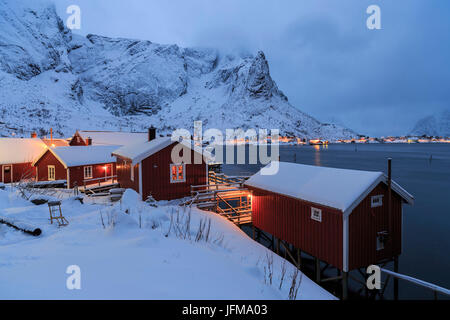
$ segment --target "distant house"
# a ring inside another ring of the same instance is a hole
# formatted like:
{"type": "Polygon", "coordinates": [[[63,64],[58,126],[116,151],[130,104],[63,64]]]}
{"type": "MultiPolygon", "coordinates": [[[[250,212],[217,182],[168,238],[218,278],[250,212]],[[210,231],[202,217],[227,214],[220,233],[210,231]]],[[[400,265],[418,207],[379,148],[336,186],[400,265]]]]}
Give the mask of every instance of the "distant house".
{"type": "Polygon", "coordinates": [[[208,166],[202,157],[201,164],[194,164],[194,157],[195,151],[186,145],[180,155],[187,149],[192,159],[191,164],[185,163],[172,163],[171,154],[174,147],[180,143],[172,141],[169,137],[160,138],[156,138],[155,132],[150,132],[149,137],[149,141],[122,147],[112,153],[116,158],[118,180],[121,186],[125,188],[131,188],[140,194],[144,201],[150,194],[157,200],[170,200],[184,197],[190,195],[190,185],[204,185],[207,183],[208,171],[208,166]]]}
{"type": "Polygon", "coordinates": [[[119,146],[71,146],[67,147],[59,147],[51,148],[42,153],[32,164],[37,170],[37,181],[53,181],[66,180],[68,189],[77,186],[88,185],[98,183],[104,178],[106,180],[115,175],[116,171],[115,166],[115,158],[110,155],[119,146]]]}
{"type": "Polygon", "coordinates": [[[144,142],[148,140],[148,133],[144,132],[125,132],[103,131],[76,131],[72,138],[68,141],[70,146],[76,146],[99,145],[111,145],[122,146],[144,142]]]}
{"type": "Polygon", "coordinates": [[[388,177],[381,172],[375,172],[332,168],[280,162],[277,174],[265,175],[259,172],[245,182],[245,186],[252,191],[252,217],[254,226],[292,244],[297,248],[345,272],[395,258],[401,253],[402,203],[413,204],[415,198],[392,180],[391,211],[389,208],[388,177]]]}
{"type": "Polygon", "coordinates": [[[0,138],[0,166],[1,182],[6,183],[17,182],[23,179],[27,179],[34,178],[36,173],[35,169],[32,165],[33,161],[45,150],[47,149],[47,145],[40,139],[36,138],[0,138]]]}

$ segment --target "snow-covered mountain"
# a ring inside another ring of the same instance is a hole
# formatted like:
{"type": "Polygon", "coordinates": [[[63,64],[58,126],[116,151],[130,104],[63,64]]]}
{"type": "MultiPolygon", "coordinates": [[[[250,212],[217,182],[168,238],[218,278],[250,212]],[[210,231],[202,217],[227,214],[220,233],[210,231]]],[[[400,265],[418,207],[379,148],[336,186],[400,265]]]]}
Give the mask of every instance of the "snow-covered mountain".
{"type": "Polygon", "coordinates": [[[431,115],[426,117],[419,120],[411,131],[409,135],[415,135],[420,136],[424,135],[431,136],[435,136],[450,137],[450,108],[449,110],[445,110],[435,115],[431,115]]]}
{"type": "Polygon", "coordinates": [[[194,120],[202,120],[204,128],[215,128],[223,130],[227,128],[255,128],[280,129],[282,134],[304,137],[333,139],[355,137],[355,132],[340,126],[322,123],[292,106],[271,77],[268,63],[263,52],[252,55],[226,54],[213,49],[193,48],[182,48],[176,45],[163,45],[141,40],[108,38],[96,35],[80,36],[72,33],[58,16],[53,5],[47,1],[17,0],[0,0],[0,135],[10,135],[14,132],[24,135],[36,130],[43,134],[51,127],[61,135],[70,135],[76,129],[144,130],[151,125],[157,127],[160,133],[168,133],[177,128],[192,129],[194,120]]]}

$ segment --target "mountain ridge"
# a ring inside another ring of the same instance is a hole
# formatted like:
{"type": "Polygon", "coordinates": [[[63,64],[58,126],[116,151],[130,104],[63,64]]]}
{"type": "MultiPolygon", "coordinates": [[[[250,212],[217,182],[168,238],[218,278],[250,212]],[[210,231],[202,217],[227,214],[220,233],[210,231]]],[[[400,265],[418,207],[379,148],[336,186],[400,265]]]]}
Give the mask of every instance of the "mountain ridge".
{"type": "Polygon", "coordinates": [[[431,136],[450,137],[450,109],[446,109],[436,114],[427,116],[421,119],[419,119],[413,128],[408,135],[423,136],[421,135],[431,136]]]}
{"type": "Polygon", "coordinates": [[[178,128],[192,129],[194,120],[202,120],[205,128],[216,128],[223,131],[227,128],[251,128],[280,129],[281,134],[309,138],[335,139],[357,137],[356,133],[338,125],[322,123],[291,105],[270,74],[269,64],[263,52],[259,51],[256,55],[224,53],[214,49],[202,48],[183,48],[173,44],[163,45],[146,40],[107,37],[91,34],[84,37],[73,33],[64,26],[53,5],[43,2],[0,0],[0,24],[3,30],[0,36],[0,113],[4,120],[0,122],[0,134],[8,136],[14,133],[24,135],[36,130],[45,133],[51,127],[61,136],[72,134],[77,129],[118,130],[144,130],[151,125],[157,127],[160,133],[167,134],[178,128]]]}

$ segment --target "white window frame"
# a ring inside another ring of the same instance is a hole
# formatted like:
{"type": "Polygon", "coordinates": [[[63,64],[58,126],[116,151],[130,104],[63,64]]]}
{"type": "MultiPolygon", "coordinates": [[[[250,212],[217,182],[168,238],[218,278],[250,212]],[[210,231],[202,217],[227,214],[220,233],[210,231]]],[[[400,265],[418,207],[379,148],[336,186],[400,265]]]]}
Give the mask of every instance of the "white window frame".
{"type": "Polygon", "coordinates": [[[371,208],[379,207],[383,206],[383,195],[376,195],[371,197],[371,208]]]}
{"type": "Polygon", "coordinates": [[[48,167],[48,180],[51,181],[55,181],[56,174],[56,170],[54,165],[50,165],[46,166],[48,167]],[[52,172],[53,174],[50,173],[52,172]]]}
{"type": "Polygon", "coordinates": [[[320,222],[322,222],[322,210],[317,208],[311,207],[311,219],[320,222]]]}
{"type": "Polygon", "coordinates": [[[170,164],[170,172],[169,170],[170,178],[170,183],[182,183],[186,182],[186,167],[184,163],[182,164],[170,164]],[[178,168],[177,171],[177,179],[175,180],[173,180],[172,173],[172,169],[174,166],[179,167],[179,166],[183,166],[183,179],[178,179],[178,168]]]}
{"type": "Polygon", "coordinates": [[[130,180],[134,182],[134,167],[132,163],[130,165],[130,180]]]}
{"type": "Polygon", "coordinates": [[[93,166],[84,166],[83,169],[84,175],[84,179],[92,179],[93,177],[93,166]],[[90,169],[90,176],[86,174],[86,171],[89,167],[90,169]]]}

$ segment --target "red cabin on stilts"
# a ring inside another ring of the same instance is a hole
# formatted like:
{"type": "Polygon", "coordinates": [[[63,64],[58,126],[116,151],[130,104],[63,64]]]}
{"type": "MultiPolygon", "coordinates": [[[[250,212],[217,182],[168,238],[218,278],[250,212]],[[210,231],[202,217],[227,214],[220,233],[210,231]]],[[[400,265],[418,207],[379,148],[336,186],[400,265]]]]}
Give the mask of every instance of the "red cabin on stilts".
{"type": "Polygon", "coordinates": [[[414,198],[396,183],[391,181],[391,209],[389,210],[389,198],[388,177],[381,172],[374,172],[331,168],[273,161],[271,165],[279,167],[275,174],[259,172],[244,183],[252,192],[252,218],[254,226],[272,235],[293,245],[300,250],[345,272],[392,259],[401,253],[402,203],[413,204],[414,198]]]}

